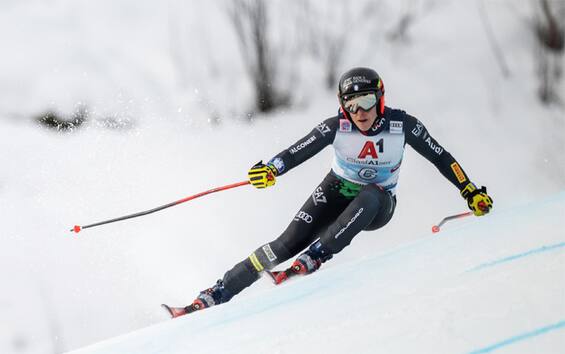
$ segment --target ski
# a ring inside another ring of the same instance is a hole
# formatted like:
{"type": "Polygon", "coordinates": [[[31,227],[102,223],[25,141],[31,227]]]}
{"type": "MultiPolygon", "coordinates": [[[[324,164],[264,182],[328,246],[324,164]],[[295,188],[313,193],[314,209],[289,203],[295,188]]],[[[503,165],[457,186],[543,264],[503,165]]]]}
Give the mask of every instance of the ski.
{"type": "Polygon", "coordinates": [[[169,306],[165,304],[161,304],[161,306],[168,314],[172,319],[197,311],[203,308],[203,306],[197,303],[192,304],[185,307],[175,307],[169,306]]]}
{"type": "Polygon", "coordinates": [[[268,271],[267,273],[271,278],[273,282],[275,285],[279,285],[284,282],[290,278],[295,276],[299,274],[294,271],[292,267],[289,268],[283,271],[268,271]]]}

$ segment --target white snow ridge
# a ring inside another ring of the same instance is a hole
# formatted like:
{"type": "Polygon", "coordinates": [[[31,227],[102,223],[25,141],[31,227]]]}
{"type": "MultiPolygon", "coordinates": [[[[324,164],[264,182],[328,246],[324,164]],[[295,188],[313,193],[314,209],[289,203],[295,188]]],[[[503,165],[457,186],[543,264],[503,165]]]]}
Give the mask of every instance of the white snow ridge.
{"type": "Polygon", "coordinates": [[[551,198],[508,210],[497,210],[490,216],[447,225],[439,234],[426,237],[383,254],[371,254],[352,262],[337,264],[327,263],[317,273],[291,281],[279,287],[246,289],[253,295],[234,299],[229,303],[156,325],[73,352],[77,354],[115,353],[414,353],[563,353],[565,346],[565,191],[551,198]]]}

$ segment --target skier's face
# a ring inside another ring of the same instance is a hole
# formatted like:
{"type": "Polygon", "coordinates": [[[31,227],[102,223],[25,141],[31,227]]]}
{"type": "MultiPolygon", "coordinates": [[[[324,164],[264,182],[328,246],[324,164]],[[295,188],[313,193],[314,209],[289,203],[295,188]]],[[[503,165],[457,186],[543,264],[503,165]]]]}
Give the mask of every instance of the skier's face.
{"type": "Polygon", "coordinates": [[[370,110],[366,111],[362,109],[358,109],[356,113],[349,113],[353,121],[359,130],[364,131],[368,131],[373,125],[377,117],[376,106],[373,106],[370,110]]]}

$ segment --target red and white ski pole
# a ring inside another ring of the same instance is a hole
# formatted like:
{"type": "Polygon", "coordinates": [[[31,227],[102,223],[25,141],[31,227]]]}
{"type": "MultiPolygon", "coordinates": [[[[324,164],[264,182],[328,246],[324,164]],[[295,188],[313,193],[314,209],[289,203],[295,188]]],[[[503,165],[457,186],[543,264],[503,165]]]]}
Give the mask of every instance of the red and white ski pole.
{"type": "Polygon", "coordinates": [[[449,221],[466,217],[474,214],[470,211],[458,214],[448,216],[442,219],[438,224],[433,226],[432,228],[432,232],[435,233],[439,232],[442,225],[449,221]]]}
{"type": "Polygon", "coordinates": [[[236,183],[211,189],[188,197],[148,210],[120,217],[83,226],[76,225],[69,231],[77,233],[84,229],[91,228],[97,226],[116,222],[137,217],[150,214],[191,200],[213,193],[250,184],[250,181],[244,181],[236,183]]]}

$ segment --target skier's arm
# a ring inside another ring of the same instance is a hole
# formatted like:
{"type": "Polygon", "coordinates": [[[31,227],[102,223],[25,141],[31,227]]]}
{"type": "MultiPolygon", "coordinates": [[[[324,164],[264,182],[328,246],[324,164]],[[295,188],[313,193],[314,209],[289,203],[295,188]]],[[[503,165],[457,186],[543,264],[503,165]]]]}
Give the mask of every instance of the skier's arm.
{"type": "Polygon", "coordinates": [[[450,153],[445,150],[429,133],[423,124],[414,117],[405,114],[405,130],[406,142],[414,148],[419,153],[435,165],[444,176],[458,188],[462,197],[467,200],[468,207],[473,211],[476,216],[481,216],[487,214],[493,206],[493,200],[487,193],[486,187],[477,188],[475,184],[471,182],[466,174],[459,164],[450,153]]]}
{"type": "Polygon", "coordinates": [[[315,155],[327,146],[333,143],[339,124],[339,117],[333,117],[324,121],[318,125],[307,135],[295,143],[272,158],[267,165],[276,169],[276,175],[279,176],[287,172],[315,155]]]}
{"type": "Polygon", "coordinates": [[[417,152],[423,156],[437,167],[441,174],[457,187],[461,192],[470,181],[463,169],[451,154],[442,147],[430,134],[424,125],[414,117],[407,114],[405,116],[405,129],[406,143],[413,147],[417,152]]]}

